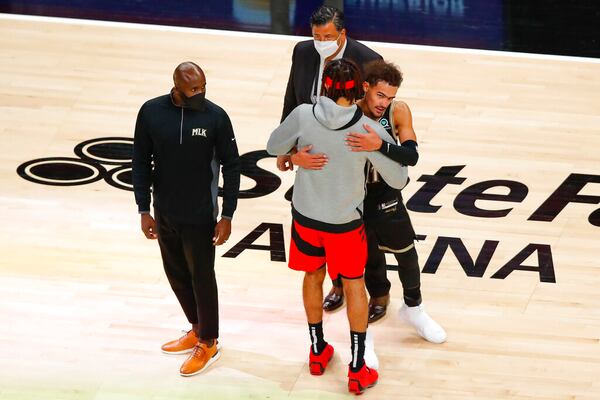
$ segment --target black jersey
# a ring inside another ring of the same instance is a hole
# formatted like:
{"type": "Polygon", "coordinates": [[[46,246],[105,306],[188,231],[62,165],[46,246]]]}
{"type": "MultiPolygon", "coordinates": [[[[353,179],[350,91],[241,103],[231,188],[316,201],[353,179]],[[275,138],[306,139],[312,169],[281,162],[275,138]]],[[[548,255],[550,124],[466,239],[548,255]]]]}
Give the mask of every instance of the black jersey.
{"type": "Polygon", "coordinates": [[[391,137],[397,142],[397,138],[395,136],[393,132],[393,128],[391,124],[391,119],[390,115],[391,109],[391,104],[390,104],[382,116],[378,121],[390,136],[391,137]]]}
{"type": "MultiPolygon", "coordinates": [[[[374,169],[369,163],[367,177],[367,194],[364,203],[364,219],[375,219],[384,217],[395,212],[397,207],[398,201],[402,201],[400,190],[395,189],[388,185],[380,175],[374,169]]],[[[394,135],[390,117],[391,109],[391,103],[378,121],[390,136],[397,144],[398,138],[394,135]]]]}

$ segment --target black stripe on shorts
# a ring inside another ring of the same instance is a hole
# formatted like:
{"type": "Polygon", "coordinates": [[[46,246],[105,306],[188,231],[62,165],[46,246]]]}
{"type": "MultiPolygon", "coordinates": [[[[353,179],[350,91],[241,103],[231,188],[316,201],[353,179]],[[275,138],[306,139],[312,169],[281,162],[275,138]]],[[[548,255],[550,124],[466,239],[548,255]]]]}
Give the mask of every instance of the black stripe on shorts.
{"type": "Polygon", "coordinates": [[[302,239],[297,231],[295,227],[295,223],[293,220],[292,225],[292,239],[299,250],[303,253],[310,256],[321,257],[325,256],[325,249],[322,247],[316,247],[302,239]]]}

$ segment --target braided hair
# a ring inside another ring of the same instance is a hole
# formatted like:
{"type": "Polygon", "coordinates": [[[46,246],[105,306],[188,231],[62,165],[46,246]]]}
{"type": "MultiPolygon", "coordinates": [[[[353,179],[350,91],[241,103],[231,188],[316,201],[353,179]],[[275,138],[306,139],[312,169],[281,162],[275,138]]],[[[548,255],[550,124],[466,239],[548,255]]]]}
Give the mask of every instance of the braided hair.
{"type": "Polygon", "coordinates": [[[363,93],[361,73],[359,67],[352,61],[345,59],[339,59],[327,63],[324,69],[320,96],[325,96],[335,101],[342,97],[352,102],[361,98],[363,93]]]}

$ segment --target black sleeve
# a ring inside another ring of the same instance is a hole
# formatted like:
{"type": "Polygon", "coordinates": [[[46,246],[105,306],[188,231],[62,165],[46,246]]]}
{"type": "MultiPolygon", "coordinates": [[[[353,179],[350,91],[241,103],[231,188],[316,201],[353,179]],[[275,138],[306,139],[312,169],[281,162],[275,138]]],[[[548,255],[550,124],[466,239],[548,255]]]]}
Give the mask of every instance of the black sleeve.
{"type": "Polygon", "coordinates": [[[298,46],[296,45],[294,48],[292,58],[292,62],[289,76],[286,90],[284,98],[284,102],[282,114],[280,122],[283,122],[290,113],[298,106],[295,93],[294,83],[296,52],[298,46]]]}
{"type": "Polygon", "coordinates": [[[383,57],[378,53],[374,51],[373,50],[373,54],[370,55],[368,62],[370,62],[378,60],[383,60],[383,57]]]}
{"type": "Polygon", "coordinates": [[[239,193],[241,167],[241,163],[235,138],[231,122],[227,114],[225,112],[219,125],[216,140],[216,151],[218,159],[222,165],[223,183],[223,205],[221,217],[232,218],[237,206],[237,201],[239,193]]]}
{"type": "Polygon", "coordinates": [[[379,150],[382,154],[395,161],[404,165],[411,166],[416,166],[419,156],[418,151],[418,147],[416,142],[412,140],[408,140],[399,145],[393,144],[383,141],[382,145],[379,150]]]}
{"type": "Polygon", "coordinates": [[[367,47],[366,50],[368,51],[364,54],[364,58],[363,61],[360,65],[361,73],[364,77],[366,67],[369,63],[383,59],[382,56],[377,53],[371,49],[367,47]]]}
{"type": "MultiPolygon", "coordinates": [[[[354,41],[352,41],[353,45],[356,49],[356,58],[361,69],[361,73],[364,74],[364,70],[367,64],[374,61],[384,59],[381,55],[362,43],[354,41]]],[[[348,58],[353,58],[350,54],[348,58]]],[[[348,43],[351,43],[350,39],[348,43]]]]}
{"type": "Polygon", "coordinates": [[[148,129],[147,117],[144,111],[144,105],[139,110],[135,126],[132,171],[132,177],[135,199],[139,213],[150,212],[152,175],[152,163],[153,145],[150,133],[148,129]]]}

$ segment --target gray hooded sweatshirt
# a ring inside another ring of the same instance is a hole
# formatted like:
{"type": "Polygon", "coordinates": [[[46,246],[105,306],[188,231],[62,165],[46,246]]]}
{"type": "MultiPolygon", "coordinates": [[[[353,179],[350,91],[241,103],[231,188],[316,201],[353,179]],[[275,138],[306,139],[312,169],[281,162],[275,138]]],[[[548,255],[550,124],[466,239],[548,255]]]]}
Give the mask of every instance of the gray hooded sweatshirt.
{"type": "Polygon", "coordinates": [[[357,105],[347,107],[339,106],[329,98],[321,96],[315,105],[303,104],[296,107],[284,121],[272,133],[267,144],[267,151],[273,155],[286,155],[295,145],[299,148],[312,144],[311,153],[326,153],[329,161],[322,170],[311,170],[300,168],[296,171],[292,203],[295,213],[327,225],[345,225],[362,219],[362,204],[366,194],[365,177],[365,164],[369,161],[391,187],[401,189],[406,185],[408,175],[407,168],[388,158],[379,152],[352,152],[344,142],[348,132],[367,133],[362,124],[368,124],[385,142],[394,143],[390,137],[379,123],[361,114],[357,105]]]}

